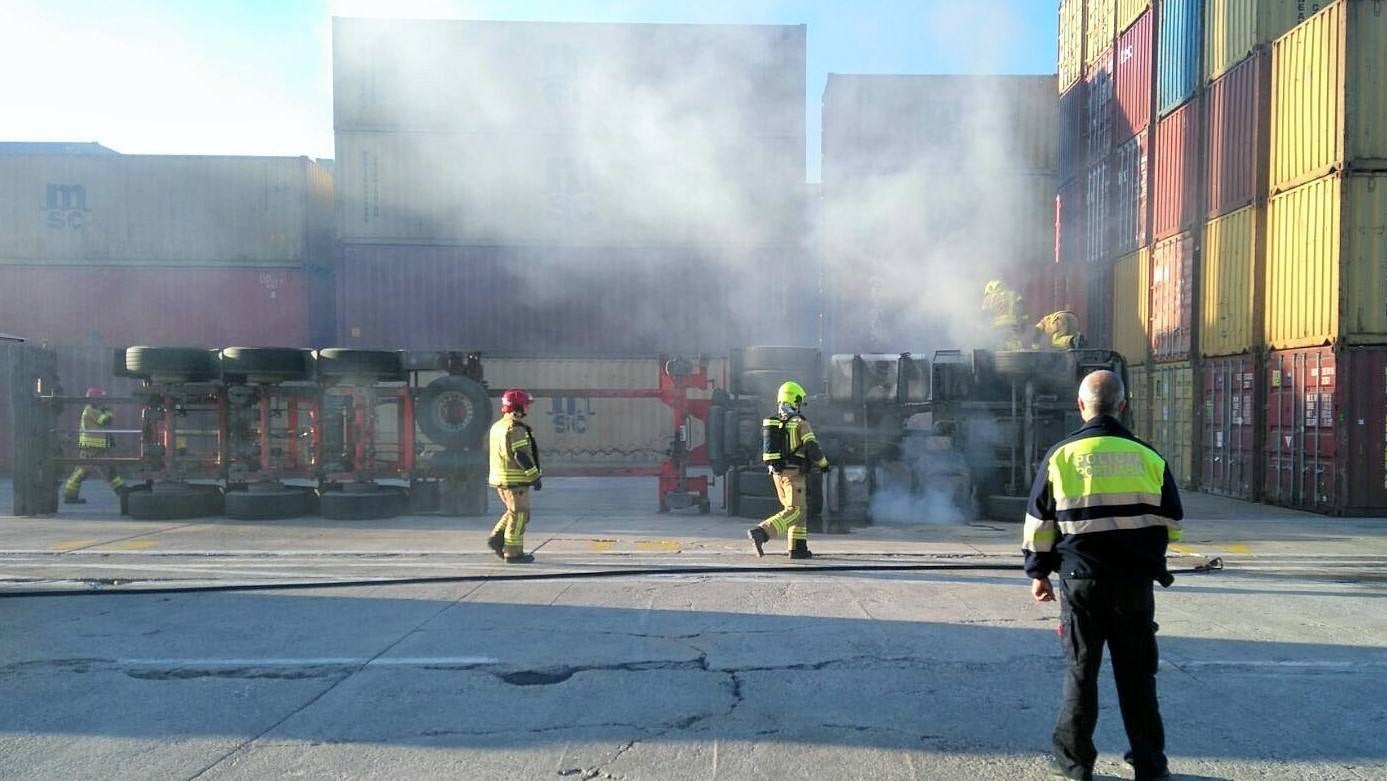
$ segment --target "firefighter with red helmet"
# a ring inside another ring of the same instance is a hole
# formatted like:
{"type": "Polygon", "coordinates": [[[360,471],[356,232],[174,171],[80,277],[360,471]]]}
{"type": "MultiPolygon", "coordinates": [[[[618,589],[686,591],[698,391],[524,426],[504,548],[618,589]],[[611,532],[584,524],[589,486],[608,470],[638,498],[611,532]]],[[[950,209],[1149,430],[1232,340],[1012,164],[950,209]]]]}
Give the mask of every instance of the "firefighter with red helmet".
{"type": "Polygon", "coordinates": [[[505,509],[487,542],[488,546],[507,563],[523,564],[533,562],[534,556],[524,552],[524,534],[530,515],[531,502],[529,492],[531,488],[537,491],[542,489],[539,453],[532,429],[522,421],[533,398],[522,389],[511,389],[504,392],[501,403],[502,417],[491,426],[489,437],[490,464],[489,483],[496,488],[505,509]]]}
{"type": "MultiPolygon", "coordinates": [[[[84,458],[99,458],[105,456],[113,446],[112,435],[102,431],[110,426],[114,416],[111,410],[102,403],[105,393],[100,387],[92,387],[85,392],[88,402],[81,413],[78,443],[80,455],[84,458]]],[[[112,470],[97,466],[84,466],[78,465],[63,484],[64,503],[71,504],[83,504],[87,501],[80,496],[81,485],[90,472],[107,481],[113,491],[120,495],[125,486],[123,479],[112,470]]]]}

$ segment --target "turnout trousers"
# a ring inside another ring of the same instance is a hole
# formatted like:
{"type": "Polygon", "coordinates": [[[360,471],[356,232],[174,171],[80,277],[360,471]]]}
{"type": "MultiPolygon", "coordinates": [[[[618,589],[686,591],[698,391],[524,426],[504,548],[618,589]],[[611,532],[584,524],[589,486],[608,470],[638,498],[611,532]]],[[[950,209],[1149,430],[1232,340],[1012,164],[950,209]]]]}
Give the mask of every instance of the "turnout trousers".
{"type": "Polygon", "coordinates": [[[1152,581],[1121,579],[1061,579],[1061,637],[1066,666],[1061,709],[1053,735],[1054,752],[1059,765],[1073,777],[1088,777],[1098,754],[1092,740],[1099,714],[1098,679],[1105,643],[1110,652],[1120,709],[1130,746],[1130,758],[1138,781],[1159,776],[1167,771],[1163,724],[1158,705],[1156,683],[1158,655],[1152,581]]]}
{"type": "Polygon", "coordinates": [[[771,475],[782,510],[758,525],[771,538],[784,534],[787,540],[787,549],[793,549],[797,540],[807,541],[808,536],[807,517],[808,509],[806,497],[807,485],[806,474],[796,469],[786,469],[771,475]]]}
{"type": "Polygon", "coordinates": [[[503,552],[505,556],[518,556],[524,553],[524,535],[531,509],[531,500],[528,486],[516,486],[512,487],[497,487],[497,492],[506,510],[493,529],[493,534],[504,534],[504,548],[503,552]]]}

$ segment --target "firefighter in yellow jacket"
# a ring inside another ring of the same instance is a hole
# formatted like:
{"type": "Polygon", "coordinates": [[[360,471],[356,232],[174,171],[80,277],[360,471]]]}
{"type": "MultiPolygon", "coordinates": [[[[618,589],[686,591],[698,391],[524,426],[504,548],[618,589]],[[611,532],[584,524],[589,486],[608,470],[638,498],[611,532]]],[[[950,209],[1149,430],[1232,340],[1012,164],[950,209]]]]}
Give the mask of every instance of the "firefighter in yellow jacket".
{"type": "Polygon", "coordinates": [[[1029,323],[1023,298],[1020,294],[1004,285],[1001,280],[992,280],[985,285],[982,309],[992,316],[992,324],[1002,342],[1002,350],[1016,350],[1025,349],[1023,331],[1029,323]]]}
{"type": "MultiPolygon", "coordinates": [[[[105,396],[104,390],[94,387],[87,390],[86,395],[88,402],[81,413],[78,444],[81,458],[100,458],[108,454],[113,444],[111,435],[102,431],[109,427],[114,417],[112,411],[100,402],[105,396]]],[[[77,466],[63,484],[64,502],[68,504],[83,504],[87,501],[80,496],[81,485],[90,472],[106,480],[111,489],[119,496],[123,490],[126,483],[112,469],[95,466],[77,466]]]]}
{"type": "Polygon", "coordinates": [[[813,466],[826,470],[828,463],[808,422],[801,414],[807,396],[804,388],[796,382],[790,381],[780,386],[777,395],[777,414],[763,421],[763,460],[768,466],[782,507],[781,511],[746,532],[754,545],[758,556],[764,556],[763,546],[771,537],[786,533],[790,559],[809,559],[813,557],[807,545],[808,534],[807,521],[808,504],[806,499],[807,475],[813,466]]]}
{"type": "Polygon", "coordinates": [[[489,483],[496,488],[505,510],[487,541],[488,546],[507,563],[522,564],[534,562],[534,556],[524,552],[524,534],[531,512],[530,489],[542,490],[541,472],[538,448],[531,428],[522,421],[533,398],[525,390],[511,389],[503,393],[501,407],[502,417],[491,427],[489,438],[490,462],[489,483]]]}
{"type": "Polygon", "coordinates": [[[1056,350],[1067,350],[1085,347],[1085,340],[1080,331],[1078,316],[1072,311],[1066,308],[1049,314],[1034,326],[1049,338],[1051,347],[1056,350]]]}

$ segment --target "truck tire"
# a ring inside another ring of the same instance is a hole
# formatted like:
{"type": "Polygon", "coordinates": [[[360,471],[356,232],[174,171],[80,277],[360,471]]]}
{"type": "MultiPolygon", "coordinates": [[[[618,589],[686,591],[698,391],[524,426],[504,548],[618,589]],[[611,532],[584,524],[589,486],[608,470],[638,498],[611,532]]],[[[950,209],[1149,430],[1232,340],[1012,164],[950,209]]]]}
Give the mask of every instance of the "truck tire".
{"type": "Polygon", "coordinates": [[[317,351],[318,374],[322,379],[346,379],[360,381],[402,381],[406,379],[399,352],[339,348],[327,348],[317,351]]]}
{"type": "Polygon", "coordinates": [[[763,401],[773,402],[779,387],[792,377],[783,371],[758,369],[744,371],[740,374],[738,388],[741,394],[755,397],[763,401]]]}
{"type": "Polygon", "coordinates": [[[292,519],[312,515],[314,494],[311,490],[280,487],[272,490],[239,490],[227,492],[224,498],[225,514],[228,519],[252,521],[292,519]]]}
{"type": "Polygon", "coordinates": [[[767,498],[774,500],[778,503],[779,499],[774,482],[763,466],[759,469],[754,468],[743,470],[739,478],[739,492],[742,497],[767,498]]]}
{"type": "Polygon", "coordinates": [[[752,496],[742,496],[739,501],[736,516],[761,521],[774,515],[782,509],[778,499],[752,496]]]}
{"type": "Polygon", "coordinates": [[[213,486],[182,485],[176,487],[162,488],[158,486],[149,491],[135,491],[128,494],[127,506],[131,518],[137,520],[174,520],[193,519],[219,515],[223,509],[222,491],[213,486]]]}
{"type": "Polygon", "coordinates": [[[221,351],[222,374],[228,381],[243,382],[271,382],[311,380],[313,376],[314,359],[311,351],[302,349],[229,347],[221,351]]]}
{"type": "Polygon", "coordinates": [[[444,376],[435,380],[423,389],[415,406],[417,426],[430,440],[446,448],[463,449],[480,444],[491,422],[492,414],[491,400],[485,388],[471,379],[460,376],[444,376]]]}
{"type": "Polygon", "coordinates": [[[740,370],[737,378],[739,386],[733,389],[742,395],[768,396],[773,397],[780,384],[792,380],[800,383],[810,395],[822,393],[823,389],[823,372],[821,354],[816,348],[769,346],[752,346],[741,350],[740,370]],[[768,394],[764,389],[769,385],[773,385],[768,394]]]}
{"type": "Polygon", "coordinates": [[[983,510],[986,517],[996,521],[1014,523],[1022,523],[1026,515],[1029,498],[1024,496],[1012,496],[993,494],[985,497],[983,510]]]}
{"type": "Polygon", "coordinates": [[[127,348],[125,352],[125,369],[128,376],[159,382],[195,382],[216,379],[219,374],[219,358],[216,352],[201,348],[156,347],[139,346],[127,348]]]}
{"type": "Polygon", "coordinates": [[[319,498],[320,514],[324,519],[349,521],[360,520],[379,520],[397,518],[404,509],[406,496],[398,491],[379,488],[374,490],[364,491],[331,491],[321,493],[319,498]]]}

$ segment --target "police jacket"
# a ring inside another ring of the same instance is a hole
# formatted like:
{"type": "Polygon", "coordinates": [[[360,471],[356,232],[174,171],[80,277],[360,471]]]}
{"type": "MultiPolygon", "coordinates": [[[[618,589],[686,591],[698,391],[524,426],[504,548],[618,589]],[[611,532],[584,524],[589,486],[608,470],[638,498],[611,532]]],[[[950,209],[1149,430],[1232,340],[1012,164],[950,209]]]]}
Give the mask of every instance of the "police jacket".
{"type": "Polygon", "coordinates": [[[1033,578],[1045,578],[1054,571],[1064,578],[1133,578],[1159,580],[1165,576],[1166,544],[1180,540],[1183,510],[1173,478],[1164,458],[1110,416],[1097,417],[1049,451],[1038,472],[1028,505],[1023,544],[1026,573],[1033,578]]]}

